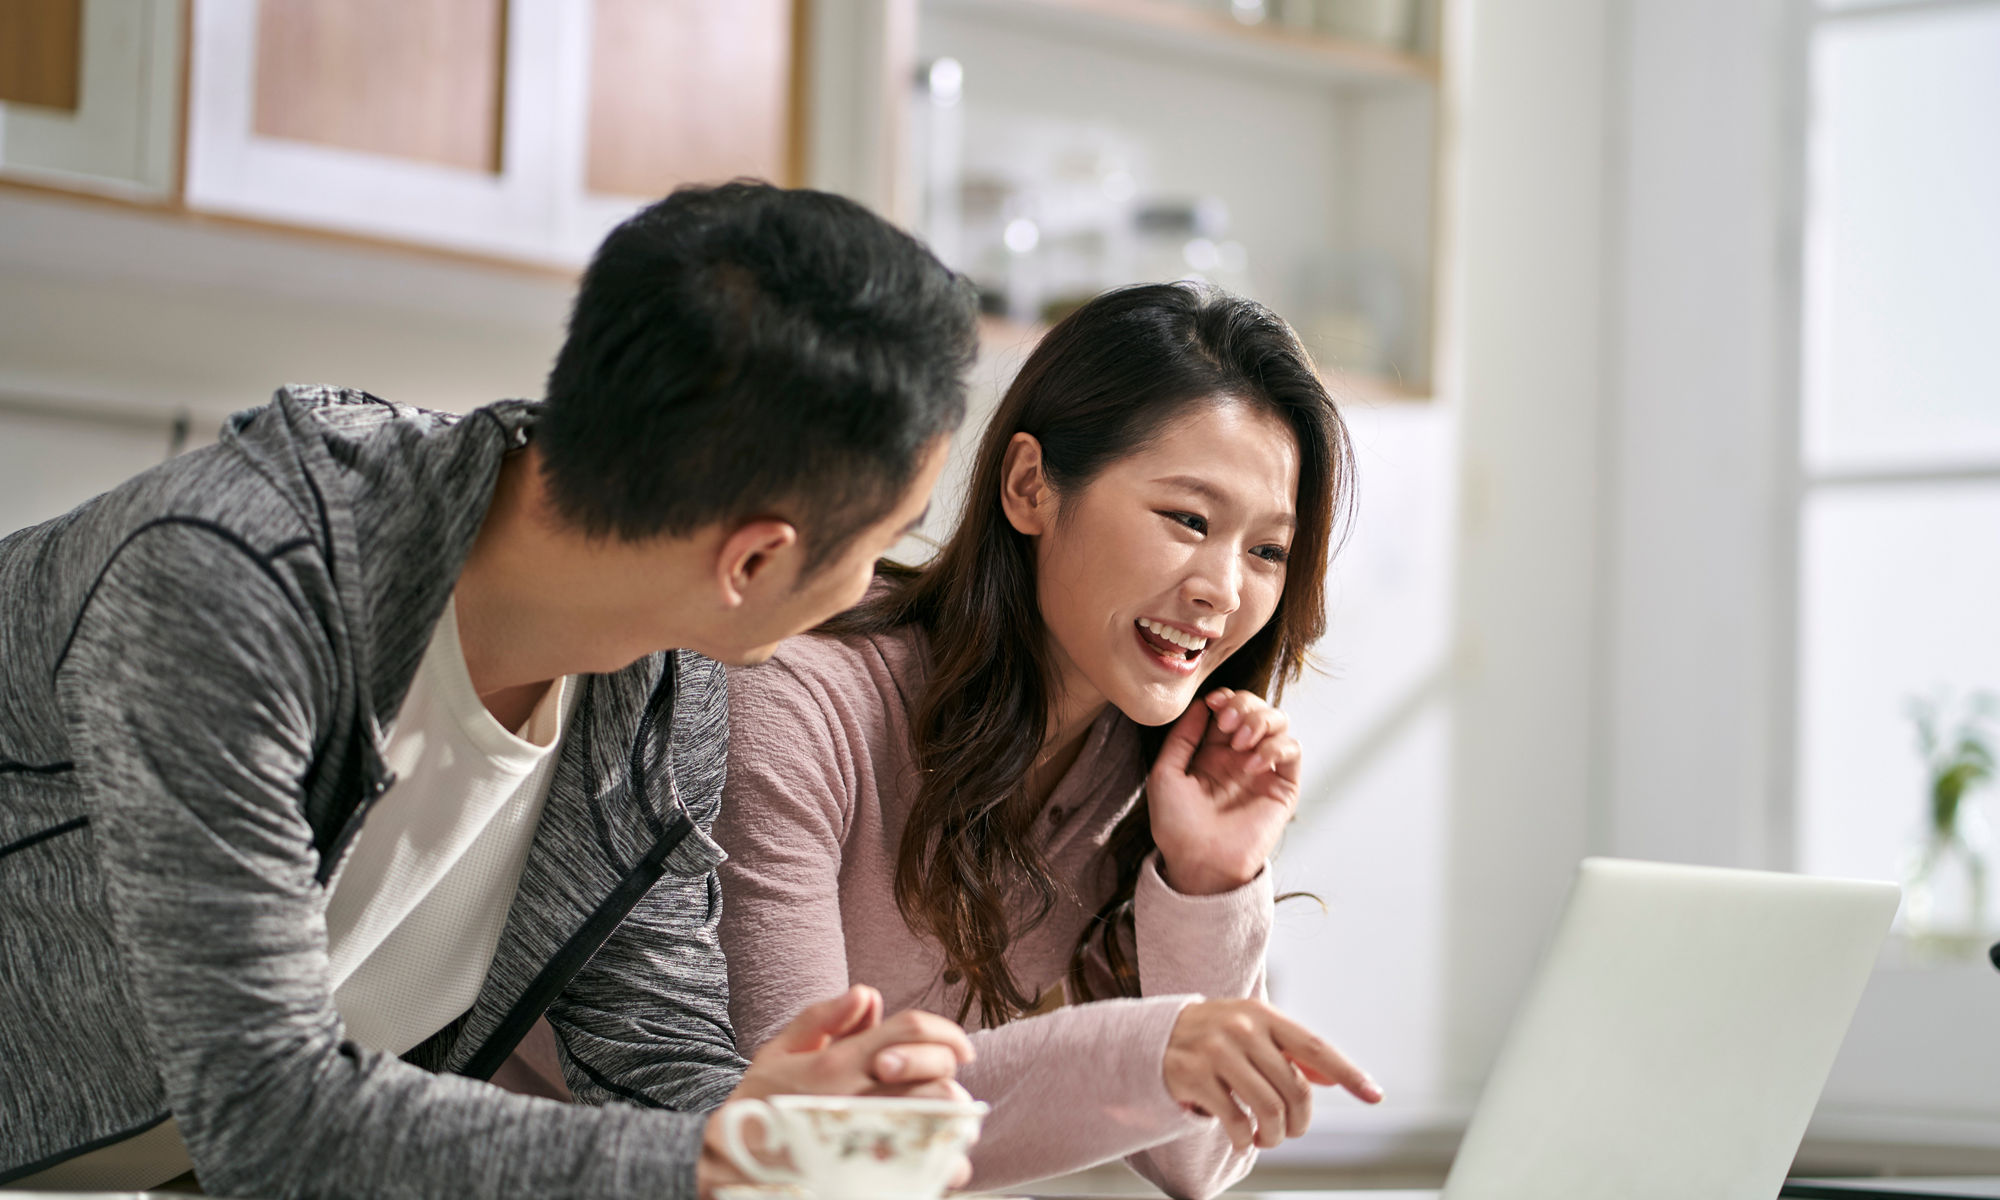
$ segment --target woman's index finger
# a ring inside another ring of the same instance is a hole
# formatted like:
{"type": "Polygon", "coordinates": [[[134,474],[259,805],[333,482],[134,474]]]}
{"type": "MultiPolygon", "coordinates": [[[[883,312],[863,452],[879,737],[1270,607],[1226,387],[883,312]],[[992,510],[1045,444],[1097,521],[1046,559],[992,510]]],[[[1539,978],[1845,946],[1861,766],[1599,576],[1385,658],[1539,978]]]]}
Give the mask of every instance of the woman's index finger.
{"type": "Polygon", "coordinates": [[[1271,1014],[1271,1033],[1280,1050],[1303,1070],[1312,1081],[1323,1086],[1342,1086],[1368,1099],[1370,1093],[1379,1099],[1380,1089],[1366,1073],[1313,1031],[1282,1014],[1271,1014]]]}

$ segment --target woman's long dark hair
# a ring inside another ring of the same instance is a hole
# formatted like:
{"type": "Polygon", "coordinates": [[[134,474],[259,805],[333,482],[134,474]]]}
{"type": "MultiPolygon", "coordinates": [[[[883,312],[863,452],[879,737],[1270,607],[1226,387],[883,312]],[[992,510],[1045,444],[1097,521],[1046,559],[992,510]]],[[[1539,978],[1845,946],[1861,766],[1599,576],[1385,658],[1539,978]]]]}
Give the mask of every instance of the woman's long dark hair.
{"type": "MultiPolygon", "coordinates": [[[[909,720],[920,789],[901,840],[895,885],[899,908],[913,929],[934,935],[966,989],[960,1021],[977,1001],[983,1024],[997,1026],[1032,1007],[1003,960],[1011,937],[1047,917],[1059,892],[1033,835],[1038,810],[1025,785],[1046,736],[1055,677],[1037,599],[1033,543],[1009,524],[1001,508],[1003,459],[1015,432],[1037,437],[1047,478],[1058,497],[1077,494],[1109,464],[1140,449],[1172,420],[1219,397],[1264,408],[1284,418],[1299,444],[1297,520],[1281,601],[1269,623],[1212,673],[1204,686],[1249,690],[1273,698],[1303,670],[1308,649],[1324,630],[1324,577],[1352,486],[1352,454],[1345,428],[1314,365],[1287,324],[1259,303],[1189,283],[1131,286],[1096,297],[1051,329],[1022,368],[984,434],[961,523],[939,555],[921,570],[882,565],[889,586],[821,629],[835,635],[879,633],[914,623],[928,634],[931,670],[909,720]],[[1025,886],[1033,905],[1025,922],[1009,922],[1008,903],[1025,886]]],[[[1154,845],[1143,803],[1116,830],[1109,849],[1116,880],[1112,896],[1080,938],[1069,965],[1069,994],[1080,1001],[1095,998],[1083,966],[1093,938],[1101,940],[1120,994],[1138,994],[1137,972],[1130,951],[1133,898],[1140,867],[1154,845]]],[[[1165,737],[1163,729],[1142,729],[1143,771],[1165,737]]]]}

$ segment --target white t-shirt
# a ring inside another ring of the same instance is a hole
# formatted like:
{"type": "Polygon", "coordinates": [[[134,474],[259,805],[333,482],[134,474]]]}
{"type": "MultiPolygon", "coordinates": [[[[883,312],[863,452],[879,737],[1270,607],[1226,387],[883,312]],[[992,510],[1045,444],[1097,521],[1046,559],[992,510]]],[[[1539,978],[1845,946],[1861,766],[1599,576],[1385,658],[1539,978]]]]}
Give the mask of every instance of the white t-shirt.
{"type": "Polygon", "coordinates": [[[458,636],[454,603],[447,605],[389,734],[384,759],[398,779],[375,803],[333,881],[326,916],[334,998],[351,1040],[399,1056],[460,1016],[475,1001],[491,964],[549,788],[576,689],[570,677],[552,684],[519,734],[509,732],[487,711],[473,688],[458,636]]]}

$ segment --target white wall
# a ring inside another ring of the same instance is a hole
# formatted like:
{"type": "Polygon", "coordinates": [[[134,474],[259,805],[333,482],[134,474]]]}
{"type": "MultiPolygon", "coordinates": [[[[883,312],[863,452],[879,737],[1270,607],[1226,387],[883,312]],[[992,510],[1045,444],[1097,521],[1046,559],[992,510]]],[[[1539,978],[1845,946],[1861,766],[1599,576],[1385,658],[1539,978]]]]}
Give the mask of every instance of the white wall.
{"type": "Polygon", "coordinates": [[[388,250],[359,243],[172,218],[140,210],[0,191],[0,387],[45,392],[73,388],[225,411],[263,400],[278,382],[309,379],[371,387],[403,401],[460,409],[507,395],[537,395],[561,333],[574,280],[561,273],[511,269],[388,250]]]}
{"type": "Polygon", "coordinates": [[[58,516],[79,503],[164,460],[176,442],[172,417],[77,415],[53,405],[46,410],[0,408],[0,538],[18,528],[58,516]]]}
{"type": "Polygon", "coordinates": [[[1451,292],[1458,351],[1451,392],[1460,407],[1463,504],[1456,595],[1460,671],[1455,692],[1451,811],[1451,925],[1445,950],[1449,1087],[1459,1098],[1473,1095],[1493,1060],[1580,858],[1590,844],[1589,746],[1595,733],[1593,667],[1600,481],[1601,358],[1608,9],[1594,0],[1518,0],[1461,5],[1453,45],[1460,74],[1459,243],[1451,292]]]}
{"type": "Polygon", "coordinates": [[[1602,736],[1597,778],[1606,808],[1598,848],[1619,855],[1722,865],[1788,867],[1782,748],[1788,735],[1792,539],[1782,513],[1792,479],[1794,428],[1785,398],[1796,371],[1797,236],[1784,217],[1804,150],[1793,94],[1788,0],[1628,0],[1616,45],[1623,91],[1616,110],[1621,133],[1611,181],[1616,193],[1607,392],[1602,736]]]}
{"type": "Polygon", "coordinates": [[[1329,633],[1313,655],[1320,667],[1282,699],[1305,750],[1302,807],[1276,861],[1279,891],[1309,891],[1325,902],[1290,901],[1280,907],[1269,960],[1273,1001],[1333,1040],[1381,1081],[1391,1101],[1368,1110],[1344,1096],[1328,1096],[1320,1107],[1312,1141],[1292,1153],[1360,1159],[1395,1150],[1412,1132],[1455,1123],[1463,1107],[1446,1078],[1447,936],[1452,917],[1449,868],[1453,555],[1456,520],[1455,412],[1444,404],[1348,405],[1343,408],[1357,454],[1359,509],[1352,535],[1334,561],[1329,581],[1329,633]]]}
{"type": "Polygon", "coordinates": [[[228,412],[262,403],[284,382],[318,382],[360,387],[401,402],[461,411],[501,397],[537,397],[562,334],[572,282],[564,277],[416,256],[343,242],[177,220],[138,210],[0,191],[0,459],[9,479],[0,491],[0,533],[62,511],[163,455],[174,416],[189,417],[189,445],[205,443],[228,412]],[[76,458],[74,470],[53,467],[76,458]]]}
{"type": "Polygon", "coordinates": [[[1310,752],[1308,802],[1280,860],[1280,883],[1319,889],[1333,911],[1282,913],[1272,961],[1275,994],[1379,1074],[1390,1100],[1372,1111],[1329,1097],[1308,1136],[1268,1156],[1271,1163],[1347,1161],[1384,1156],[1435,1159],[1447,1154],[1475,1100],[1580,858],[1591,845],[1601,441],[1608,22],[1606,6],[1586,0],[1490,4],[1467,0],[1448,8],[1448,137],[1455,142],[1444,226],[1449,240],[1440,403],[1408,412],[1352,413],[1362,454],[1361,510],[1354,543],[1337,565],[1329,651],[1336,673],[1287,701],[1310,752]]]}

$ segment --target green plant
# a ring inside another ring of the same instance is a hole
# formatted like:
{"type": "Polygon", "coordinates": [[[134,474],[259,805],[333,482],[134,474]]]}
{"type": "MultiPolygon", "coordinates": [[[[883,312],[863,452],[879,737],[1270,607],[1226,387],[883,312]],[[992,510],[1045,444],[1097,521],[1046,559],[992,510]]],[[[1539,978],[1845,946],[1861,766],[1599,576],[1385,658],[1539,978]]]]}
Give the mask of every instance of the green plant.
{"type": "Polygon", "coordinates": [[[1959,720],[1949,733],[1945,732],[1950,706],[1948,693],[1909,701],[1908,712],[1916,727],[1919,747],[1927,768],[1930,829],[1934,842],[1949,842],[1957,840],[1962,803],[1967,794],[1993,779],[1995,772],[1995,741],[2000,738],[2000,696],[1985,691],[1970,695],[1959,720]]]}

